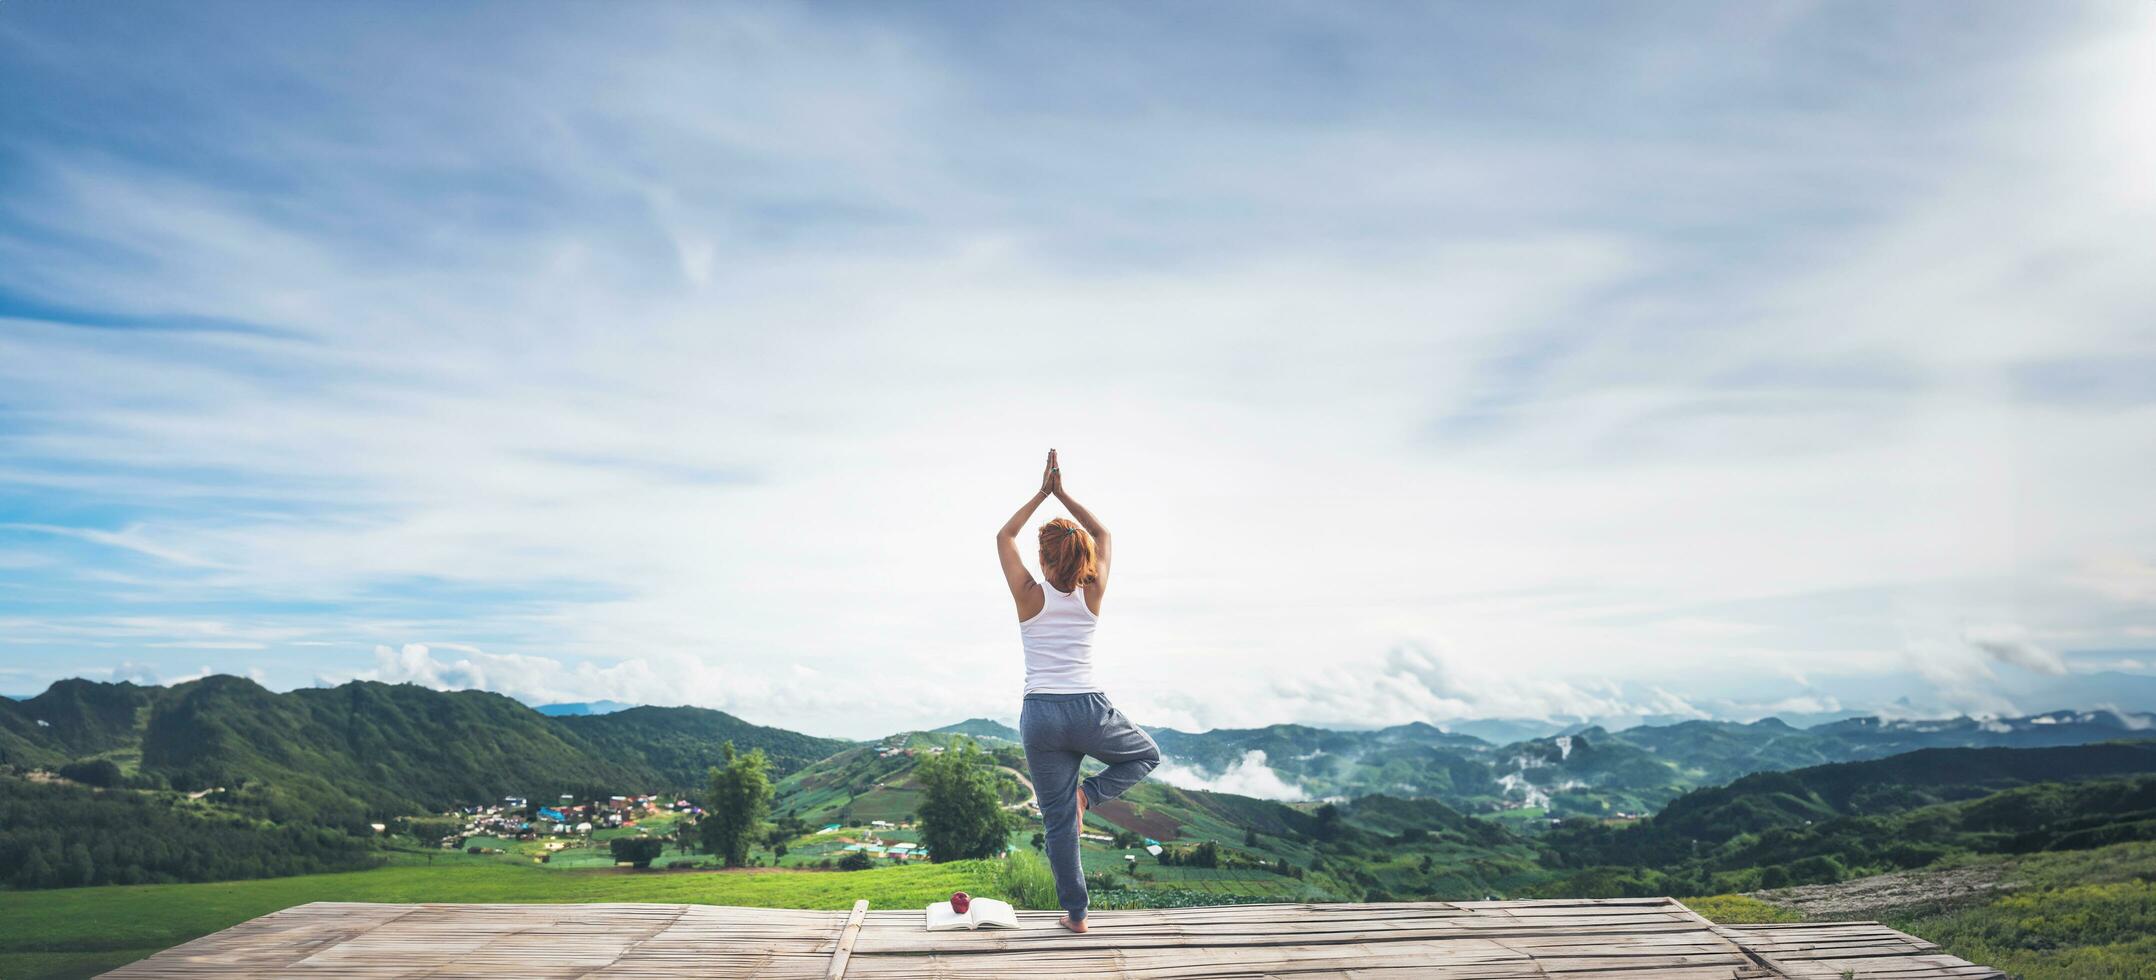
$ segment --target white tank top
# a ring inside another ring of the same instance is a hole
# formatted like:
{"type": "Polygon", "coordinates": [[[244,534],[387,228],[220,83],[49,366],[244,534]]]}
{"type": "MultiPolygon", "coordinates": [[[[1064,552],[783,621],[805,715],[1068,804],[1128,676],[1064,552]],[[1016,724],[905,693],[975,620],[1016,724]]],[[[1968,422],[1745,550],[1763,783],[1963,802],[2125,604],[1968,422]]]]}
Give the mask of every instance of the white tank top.
{"type": "Polygon", "coordinates": [[[1091,645],[1098,619],[1087,606],[1082,586],[1071,592],[1060,592],[1043,576],[1040,583],[1044,598],[1043,608],[1033,616],[1021,622],[1020,628],[1025,660],[1025,693],[1094,693],[1100,691],[1093,681],[1091,666],[1091,645]]]}

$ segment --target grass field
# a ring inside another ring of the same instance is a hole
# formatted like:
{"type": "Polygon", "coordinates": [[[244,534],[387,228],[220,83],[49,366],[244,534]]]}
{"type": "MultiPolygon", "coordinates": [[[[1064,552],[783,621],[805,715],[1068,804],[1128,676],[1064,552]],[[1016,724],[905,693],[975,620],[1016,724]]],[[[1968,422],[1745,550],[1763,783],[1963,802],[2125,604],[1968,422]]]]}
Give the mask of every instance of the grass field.
{"type": "Polygon", "coordinates": [[[909,865],[856,872],[637,872],[553,870],[464,855],[444,855],[432,864],[401,864],[368,871],[248,881],[171,885],[120,886],[0,893],[0,976],[12,980],[55,980],[88,977],[177,944],[269,912],[312,901],[419,902],[658,902],[825,909],[848,909],[856,898],[868,898],[875,908],[919,907],[959,889],[995,896],[999,861],[909,865]]]}
{"type": "Polygon", "coordinates": [[[2156,845],[2143,842],[2075,852],[2045,854],[2002,861],[2005,877],[2016,886],[2013,892],[1972,907],[1882,916],[1892,926],[1935,941],[1961,956],[2030,980],[2146,980],[2156,977],[2156,845]]]}
{"type": "MultiPolygon", "coordinates": [[[[1995,875],[2010,890],[1945,908],[1917,893],[1911,905],[1820,915],[1823,919],[1876,918],[1895,928],[1931,940],[1957,956],[2000,969],[2023,980],[2149,980],[2156,975],[2156,845],[2142,841],[2083,851],[1962,859],[1927,871],[1974,869],[1995,875]]],[[[1805,915],[1753,897],[1726,895],[1684,900],[1708,919],[1724,923],[1801,921],[1805,915]]]]}

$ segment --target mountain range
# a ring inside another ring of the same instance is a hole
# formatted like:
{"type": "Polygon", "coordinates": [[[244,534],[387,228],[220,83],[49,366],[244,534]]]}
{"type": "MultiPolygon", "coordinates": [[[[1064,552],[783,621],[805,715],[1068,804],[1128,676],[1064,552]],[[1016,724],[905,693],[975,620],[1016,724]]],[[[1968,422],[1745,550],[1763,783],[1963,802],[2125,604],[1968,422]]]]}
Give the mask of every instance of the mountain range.
{"type": "Polygon", "coordinates": [[[1557,815],[1635,815],[1652,812],[1691,788],[1724,784],[1750,773],[1878,758],[1926,748],[2059,746],[2128,738],[2156,729],[2151,717],[2107,711],[2062,711],[2012,719],[1889,720],[1871,717],[1845,719],[1799,729],[1772,717],[1751,723],[1696,720],[1611,731],[1592,726],[1502,745],[1418,722],[1362,732],[1293,725],[1188,733],[1166,728],[1151,731],[1171,766],[1164,778],[1200,787],[1271,785],[1279,798],[1344,799],[1373,793],[1435,798],[1468,812],[1520,810],[1557,815]]]}
{"type": "MultiPolygon", "coordinates": [[[[22,770],[109,758],[137,785],[187,790],[220,787],[270,816],[331,815],[339,822],[432,810],[496,798],[594,790],[684,792],[700,787],[723,742],[766,751],[785,786],[821,793],[795,809],[827,815],[837,794],[848,800],[904,787],[906,764],[867,744],[756,725],[724,712],[692,707],[577,705],[578,712],[550,715],[498,694],[362,682],[276,693],[244,678],[215,675],[167,687],[68,679],[27,700],[0,699],[0,764],[22,770]]],[[[1885,757],[1927,748],[2045,747],[2129,738],[2156,728],[2151,717],[2108,711],[2062,711],[2019,718],[1915,721],[1853,718],[1800,728],[1772,718],[1750,723],[1694,720],[1613,731],[1591,726],[1503,744],[1419,722],[1372,730],[1338,730],[1295,725],[1205,731],[1151,730],[1165,754],[1159,780],[1179,787],[1285,800],[1347,800],[1371,795],[1438,800],[1462,812],[1526,817],[1645,815],[1694,788],[1726,784],[1750,774],[1885,757]]],[[[975,717],[926,734],[975,738],[998,754],[1015,787],[1024,777],[1016,730],[990,719],[975,717]]],[[[884,748],[907,745],[905,733],[884,740],[884,748]]],[[[899,797],[869,809],[903,809],[899,797]]]]}

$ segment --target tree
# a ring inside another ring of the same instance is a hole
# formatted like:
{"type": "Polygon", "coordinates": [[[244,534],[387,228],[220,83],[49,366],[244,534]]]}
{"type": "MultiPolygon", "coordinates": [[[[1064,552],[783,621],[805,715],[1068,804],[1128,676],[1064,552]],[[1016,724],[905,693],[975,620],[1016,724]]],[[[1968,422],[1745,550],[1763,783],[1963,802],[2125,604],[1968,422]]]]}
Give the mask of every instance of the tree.
{"type": "Polygon", "coordinates": [[[840,858],[837,864],[838,869],[849,871],[866,870],[872,867],[872,860],[865,850],[848,852],[840,858]]]}
{"type": "Polygon", "coordinates": [[[970,740],[955,749],[929,756],[916,767],[915,778],[923,787],[923,801],[919,811],[922,838],[935,862],[992,857],[1004,850],[1009,827],[995,790],[994,772],[985,762],[983,753],[970,740]]]}
{"type": "Polygon", "coordinates": [[[124,778],[118,765],[109,759],[94,759],[64,764],[56,772],[63,778],[88,785],[107,788],[119,785],[124,778]]]}
{"type": "Polygon", "coordinates": [[[1192,866],[1203,868],[1217,868],[1219,861],[1219,849],[1215,842],[1208,840],[1199,844],[1190,855],[1188,863],[1192,866]]]}
{"type": "Polygon", "coordinates": [[[1326,803],[1316,810],[1317,825],[1314,829],[1314,836],[1323,841],[1330,841],[1337,838],[1341,831],[1341,815],[1337,807],[1331,803],[1326,803]]]}
{"type": "Polygon", "coordinates": [[[1256,829],[1251,827],[1245,827],[1244,844],[1247,847],[1255,847],[1258,843],[1258,839],[1256,829]]]}
{"type": "Polygon", "coordinates": [[[738,752],[729,739],[722,747],[726,765],[709,769],[709,799],[706,803],[706,812],[699,825],[705,850],[721,857],[725,867],[737,867],[745,864],[754,833],[774,795],[768,759],[760,748],[744,754],[738,752]]]}
{"type": "Polygon", "coordinates": [[[29,850],[26,858],[15,873],[14,881],[18,888],[38,888],[51,887],[57,883],[54,873],[43,851],[34,847],[29,850]]]}
{"type": "Polygon", "coordinates": [[[638,837],[618,837],[609,841],[609,847],[613,860],[618,863],[626,862],[637,868],[648,868],[654,860],[662,854],[664,849],[664,841],[658,838],[638,837]]]}
{"type": "Polygon", "coordinates": [[[93,861],[86,847],[78,842],[69,845],[65,852],[65,857],[59,869],[61,883],[68,886],[80,886],[92,884],[95,880],[95,869],[93,861]]]}

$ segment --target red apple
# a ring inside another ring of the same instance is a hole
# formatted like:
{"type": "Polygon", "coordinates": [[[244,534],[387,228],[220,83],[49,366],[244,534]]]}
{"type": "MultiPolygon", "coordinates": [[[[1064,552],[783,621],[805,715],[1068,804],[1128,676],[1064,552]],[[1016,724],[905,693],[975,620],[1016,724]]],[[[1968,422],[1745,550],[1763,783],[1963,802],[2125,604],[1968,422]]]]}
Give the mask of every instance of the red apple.
{"type": "Polygon", "coordinates": [[[962,914],[966,913],[970,905],[970,897],[965,891],[955,891],[951,898],[951,905],[954,912],[962,914]]]}

